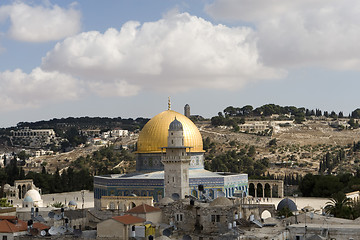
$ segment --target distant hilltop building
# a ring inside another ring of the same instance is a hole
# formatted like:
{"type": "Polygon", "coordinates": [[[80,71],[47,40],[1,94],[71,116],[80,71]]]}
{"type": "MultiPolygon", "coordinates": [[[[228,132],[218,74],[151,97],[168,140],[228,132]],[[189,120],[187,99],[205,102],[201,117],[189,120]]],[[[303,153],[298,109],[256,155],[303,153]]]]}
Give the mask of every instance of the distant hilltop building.
{"type": "Polygon", "coordinates": [[[31,129],[28,127],[24,127],[24,128],[17,130],[13,130],[11,131],[13,143],[16,145],[17,144],[25,146],[34,147],[39,147],[44,146],[49,144],[53,141],[55,141],[56,137],[55,131],[52,129],[31,129]]]}
{"type": "Polygon", "coordinates": [[[184,114],[188,119],[190,116],[190,108],[189,104],[186,104],[184,108],[184,114]]]}
{"type": "MultiPolygon", "coordinates": [[[[171,110],[171,106],[169,102],[169,108],[155,116],[144,126],[139,135],[136,154],[136,168],[137,172],[125,174],[116,174],[94,177],[94,204],[96,209],[100,209],[105,196],[143,196],[153,197],[155,201],[159,201],[165,197],[173,197],[182,199],[186,195],[191,195],[196,198],[204,196],[214,199],[220,196],[230,197],[234,196],[235,191],[241,191],[245,197],[248,193],[248,174],[217,173],[209,171],[204,169],[204,154],[202,137],[196,125],[187,117],[175,111],[171,110]]],[[[114,203],[116,210],[120,206],[114,203]]]]}
{"type": "Polygon", "coordinates": [[[13,129],[11,132],[13,137],[34,137],[32,138],[41,137],[54,138],[55,136],[55,131],[52,129],[30,129],[29,127],[25,127],[25,128],[18,130],[14,131],[13,129]]]}

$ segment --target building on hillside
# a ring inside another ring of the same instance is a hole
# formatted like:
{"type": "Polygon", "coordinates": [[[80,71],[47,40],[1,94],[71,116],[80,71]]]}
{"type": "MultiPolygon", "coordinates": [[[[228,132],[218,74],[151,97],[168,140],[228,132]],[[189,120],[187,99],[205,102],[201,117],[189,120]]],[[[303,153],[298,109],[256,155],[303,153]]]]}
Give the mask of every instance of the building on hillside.
{"type": "Polygon", "coordinates": [[[356,202],[358,202],[360,199],[360,191],[353,191],[355,192],[346,193],[346,197],[351,199],[351,201],[356,202]]]}
{"type": "Polygon", "coordinates": [[[169,108],[151,119],[140,132],[137,144],[136,159],[136,168],[137,172],[126,174],[116,174],[94,177],[94,203],[96,210],[101,208],[100,204],[102,196],[129,196],[133,194],[137,196],[152,196],[156,202],[165,196],[164,173],[164,165],[162,161],[168,150],[168,137],[170,125],[175,119],[182,124],[183,142],[181,148],[186,147],[186,156],[189,160],[189,169],[188,173],[190,193],[188,194],[198,198],[204,195],[212,199],[222,196],[232,197],[236,190],[242,190],[246,196],[248,192],[248,178],[247,174],[216,173],[204,169],[204,154],[202,137],[199,131],[193,122],[185,116],[172,110],[169,102],[169,108]],[[198,189],[201,185],[201,190],[198,189]]]}
{"type": "Polygon", "coordinates": [[[113,129],[115,130],[111,130],[111,136],[116,138],[129,136],[130,135],[128,130],[120,129],[113,129]]]}
{"type": "Polygon", "coordinates": [[[35,148],[47,145],[56,140],[56,135],[54,130],[52,129],[31,129],[27,127],[25,127],[25,128],[17,130],[12,130],[11,132],[12,136],[12,140],[15,145],[20,145],[24,146],[35,147],[35,148]]]}

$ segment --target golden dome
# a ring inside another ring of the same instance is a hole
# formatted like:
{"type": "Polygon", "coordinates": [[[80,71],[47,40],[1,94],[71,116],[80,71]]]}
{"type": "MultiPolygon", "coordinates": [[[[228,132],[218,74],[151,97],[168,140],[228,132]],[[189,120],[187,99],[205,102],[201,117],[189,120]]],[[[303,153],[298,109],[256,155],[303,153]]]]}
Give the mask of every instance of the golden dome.
{"type": "Polygon", "coordinates": [[[202,137],[198,129],[194,123],[190,119],[183,115],[175,111],[171,110],[167,110],[162,112],[154,117],[144,126],[139,135],[137,146],[137,153],[156,153],[161,152],[161,147],[167,147],[168,129],[170,124],[175,118],[182,123],[183,127],[184,142],[184,146],[188,146],[193,147],[189,150],[192,152],[203,152],[203,146],[202,137]]]}

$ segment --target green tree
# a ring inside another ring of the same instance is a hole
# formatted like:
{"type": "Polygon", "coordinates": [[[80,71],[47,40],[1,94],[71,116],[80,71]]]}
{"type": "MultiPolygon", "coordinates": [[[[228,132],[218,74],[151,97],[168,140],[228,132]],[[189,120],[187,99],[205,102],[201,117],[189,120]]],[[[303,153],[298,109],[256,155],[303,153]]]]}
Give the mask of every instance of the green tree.
{"type": "Polygon", "coordinates": [[[349,219],[352,218],[351,203],[350,199],[346,197],[345,193],[339,192],[337,193],[332,195],[332,196],[326,204],[325,209],[326,213],[334,215],[336,217],[341,218],[345,218],[349,219]]]}
{"type": "Polygon", "coordinates": [[[7,202],[7,198],[1,198],[0,201],[0,207],[12,207],[12,205],[7,202]]]}
{"type": "Polygon", "coordinates": [[[61,208],[66,206],[61,202],[56,202],[51,205],[51,206],[57,208],[61,208]]]}

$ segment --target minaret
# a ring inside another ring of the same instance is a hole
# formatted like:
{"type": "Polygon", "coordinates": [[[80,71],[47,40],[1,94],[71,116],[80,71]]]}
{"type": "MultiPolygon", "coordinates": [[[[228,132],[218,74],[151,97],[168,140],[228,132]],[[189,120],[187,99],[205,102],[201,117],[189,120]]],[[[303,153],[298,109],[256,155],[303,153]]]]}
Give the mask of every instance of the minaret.
{"type": "Polygon", "coordinates": [[[189,178],[189,171],[190,157],[185,150],[190,147],[184,146],[183,126],[182,123],[176,119],[170,123],[168,133],[168,147],[164,147],[166,150],[166,154],[162,158],[162,162],[164,165],[164,176],[165,196],[175,199],[183,199],[186,195],[190,195],[189,178]]]}
{"type": "Polygon", "coordinates": [[[186,104],[184,107],[184,115],[189,118],[190,118],[190,108],[189,104],[186,104]]]}

